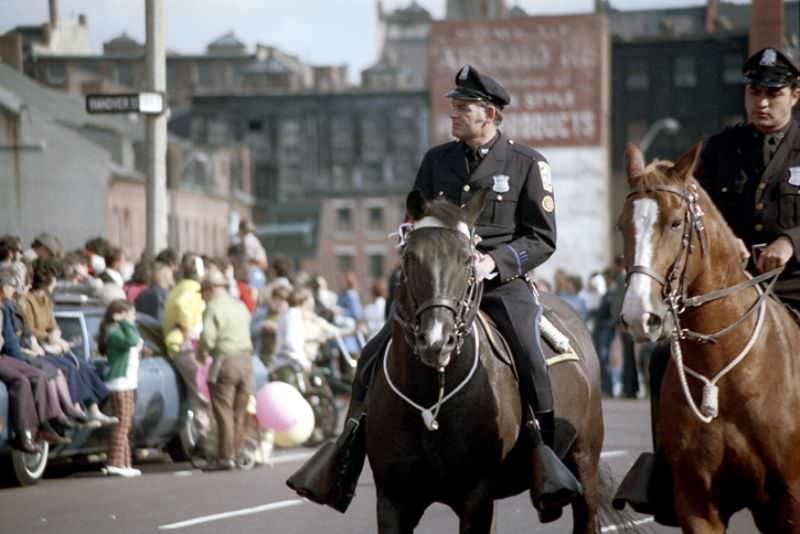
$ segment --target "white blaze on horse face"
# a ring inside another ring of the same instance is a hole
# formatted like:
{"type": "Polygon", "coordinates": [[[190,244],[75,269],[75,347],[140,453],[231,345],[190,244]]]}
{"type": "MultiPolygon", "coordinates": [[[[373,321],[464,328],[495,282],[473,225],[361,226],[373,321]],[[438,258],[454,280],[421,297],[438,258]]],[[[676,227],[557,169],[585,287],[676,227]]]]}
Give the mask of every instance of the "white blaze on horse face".
{"type": "Polygon", "coordinates": [[[444,326],[441,320],[435,319],[427,335],[429,344],[433,345],[444,342],[444,326]]]}
{"type": "MultiPolygon", "coordinates": [[[[623,302],[622,313],[623,322],[631,329],[631,335],[640,340],[648,338],[648,320],[650,315],[655,313],[653,302],[653,278],[641,273],[633,273],[629,279],[623,302]]],[[[658,219],[659,211],[657,202],[650,198],[643,198],[633,201],[633,214],[632,219],[635,231],[634,252],[634,265],[648,268],[652,268],[654,244],[655,225],[658,219]]]]}

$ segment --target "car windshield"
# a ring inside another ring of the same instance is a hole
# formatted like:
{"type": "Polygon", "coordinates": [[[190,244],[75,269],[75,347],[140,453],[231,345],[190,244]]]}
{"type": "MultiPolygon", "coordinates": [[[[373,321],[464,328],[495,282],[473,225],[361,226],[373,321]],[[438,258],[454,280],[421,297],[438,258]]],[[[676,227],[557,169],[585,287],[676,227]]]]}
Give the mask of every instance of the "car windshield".
{"type": "Polygon", "coordinates": [[[70,345],[74,354],[80,358],[85,359],[88,357],[95,358],[99,356],[96,339],[102,318],[98,315],[85,314],[84,318],[88,332],[90,354],[86,355],[86,344],[79,316],[58,316],[57,321],[62,332],[62,336],[70,345]]]}
{"type": "Polygon", "coordinates": [[[100,356],[97,341],[97,336],[99,332],[100,325],[102,321],[102,317],[98,315],[85,315],[85,319],[88,332],[90,339],[91,357],[96,358],[100,356]]]}
{"type": "Polygon", "coordinates": [[[57,317],[57,322],[61,331],[63,339],[67,341],[70,345],[74,354],[80,358],[86,359],[83,328],[82,330],[80,318],[76,316],[64,317],[65,316],[57,317]]]}

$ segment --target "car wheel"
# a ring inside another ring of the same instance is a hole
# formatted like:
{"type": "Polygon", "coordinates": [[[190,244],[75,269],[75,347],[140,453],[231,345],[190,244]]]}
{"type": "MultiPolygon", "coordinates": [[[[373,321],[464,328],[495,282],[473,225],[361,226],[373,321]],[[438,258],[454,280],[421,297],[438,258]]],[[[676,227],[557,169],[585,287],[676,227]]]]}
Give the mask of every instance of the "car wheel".
{"type": "Polygon", "coordinates": [[[15,450],[11,451],[10,459],[13,469],[15,482],[20,486],[27,486],[36,484],[43,475],[47,465],[49,446],[47,442],[42,441],[38,443],[42,449],[38,454],[30,454],[15,450]]]}
{"type": "Polygon", "coordinates": [[[311,406],[315,419],[315,427],[310,437],[304,444],[306,446],[315,446],[321,443],[327,439],[336,435],[338,420],[338,409],[332,396],[319,393],[312,393],[304,396],[311,406]]]}
{"type": "Polygon", "coordinates": [[[188,408],[181,419],[180,425],[177,433],[170,441],[167,445],[166,450],[172,460],[176,462],[181,462],[190,461],[198,440],[198,433],[195,424],[194,412],[188,408]]]}

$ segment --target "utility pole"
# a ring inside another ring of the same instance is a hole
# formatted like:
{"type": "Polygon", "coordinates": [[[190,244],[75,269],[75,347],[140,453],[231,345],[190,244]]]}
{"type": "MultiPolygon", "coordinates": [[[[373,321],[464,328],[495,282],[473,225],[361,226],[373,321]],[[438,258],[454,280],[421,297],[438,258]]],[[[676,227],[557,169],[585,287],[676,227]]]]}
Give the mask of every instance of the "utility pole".
{"type": "MultiPolygon", "coordinates": [[[[161,114],[145,115],[146,130],[145,134],[146,150],[146,224],[147,252],[154,255],[167,245],[167,218],[166,165],[167,137],[167,118],[163,110],[161,114]]],[[[164,40],[163,0],[145,0],[146,6],[146,91],[166,95],[166,64],[164,40]]]]}

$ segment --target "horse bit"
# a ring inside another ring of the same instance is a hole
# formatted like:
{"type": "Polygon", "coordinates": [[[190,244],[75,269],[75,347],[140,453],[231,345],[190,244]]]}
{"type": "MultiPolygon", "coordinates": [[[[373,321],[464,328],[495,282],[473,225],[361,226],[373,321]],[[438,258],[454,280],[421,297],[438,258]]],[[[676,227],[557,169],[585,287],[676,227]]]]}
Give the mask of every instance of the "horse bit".
{"type": "Polygon", "coordinates": [[[670,352],[678,368],[678,373],[685,398],[695,414],[702,422],[709,423],[719,414],[717,382],[735,367],[746,357],[758,338],[764,321],[767,298],[783,267],[777,268],[753,278],[747,273],[749,279],[729,287],[692,297],[688,297],[688,266],[690,257],[695,248],[692,238],[693,232],[697,234],[702,256],[707,252],[703,212],[699,205],[695,184],[693,184],[683,190],[668,186],[657,186],[647,190],[641,189],[628,194],[627,198],[661,192],[677,195],[688,205],[684,216],[684,226],[680,249],[664,276],[643,265],[632,265],[626,276],[626,288],[633,274],[642,274],[655,280],[662,288],[662,297],[673,319],[674,327],[670,334],[670,352]],[[756,324],[748,341],[739,354],[711,379],[685,366],[680,341],[689,340],[704,343],[716,343],[718,338],[734,330],[757,309],[758,313],[756,324]],[[758,297],[745,313],[730,325],[712,334],[705,334],[680,327],[680,316],[689,308],[699,307],[708,302],[726,297],[748,287],[754,287],[758,293],[758,297]],[[699,409],[690,392],[686,378],[687,374],[703,382],[702,400],[699,409]],[[762,290],[759,284],[771,278],[766,290],[762,290]]]}
{"type": "MultiPolygon", "coordinates": [[[[394,320],[401,326],[406,343],[413,348],[421,331],[420,318],[425,311],[439,307],[447,309],[453,313],[455,330],[455,353],[460,353],[464,339],[471,329],[476,339],[473,364],[466,378],[455,388],[445,396],[445,367],[437,368],[438,378],[438,400],[432,407],[424,408],[402,393],[391,380],[388,369],[388,357],[391,345],[391,338],[386,347],[383,360],[384,375],[390,388],[401,398],[420,412],[427,429],[432,431],[439,430],[437,418],[442,405],[459,391],[470,381],[476,370],[479,359],[477,333],[474,320],[477,315],[483,291],[482,281],[478,279],[475,264],[470,261],[467,286],[460,298],[438,297],[431,298],[418,305],[414,301],[413,296],[407,291],[412,307],[411,314],[404,308],[400,301],[395,300],[394,320]]],[[[406,223],[401,225],[397,233],[401,249],[405,248],[407,237],[415,229],[413,224],[406,223]]],[[[474,229],[470,229],[469,233],[464,233],[470,244],[470,257],[475,253],[474,229]]],[[[445,230],[463,233],[458,230],[453,230],[431,216],[426,218],[435,220],[434,226],[445,230]]],[[[401,263],[399,282],[407,286],[408,279],[401,263]]]]}

